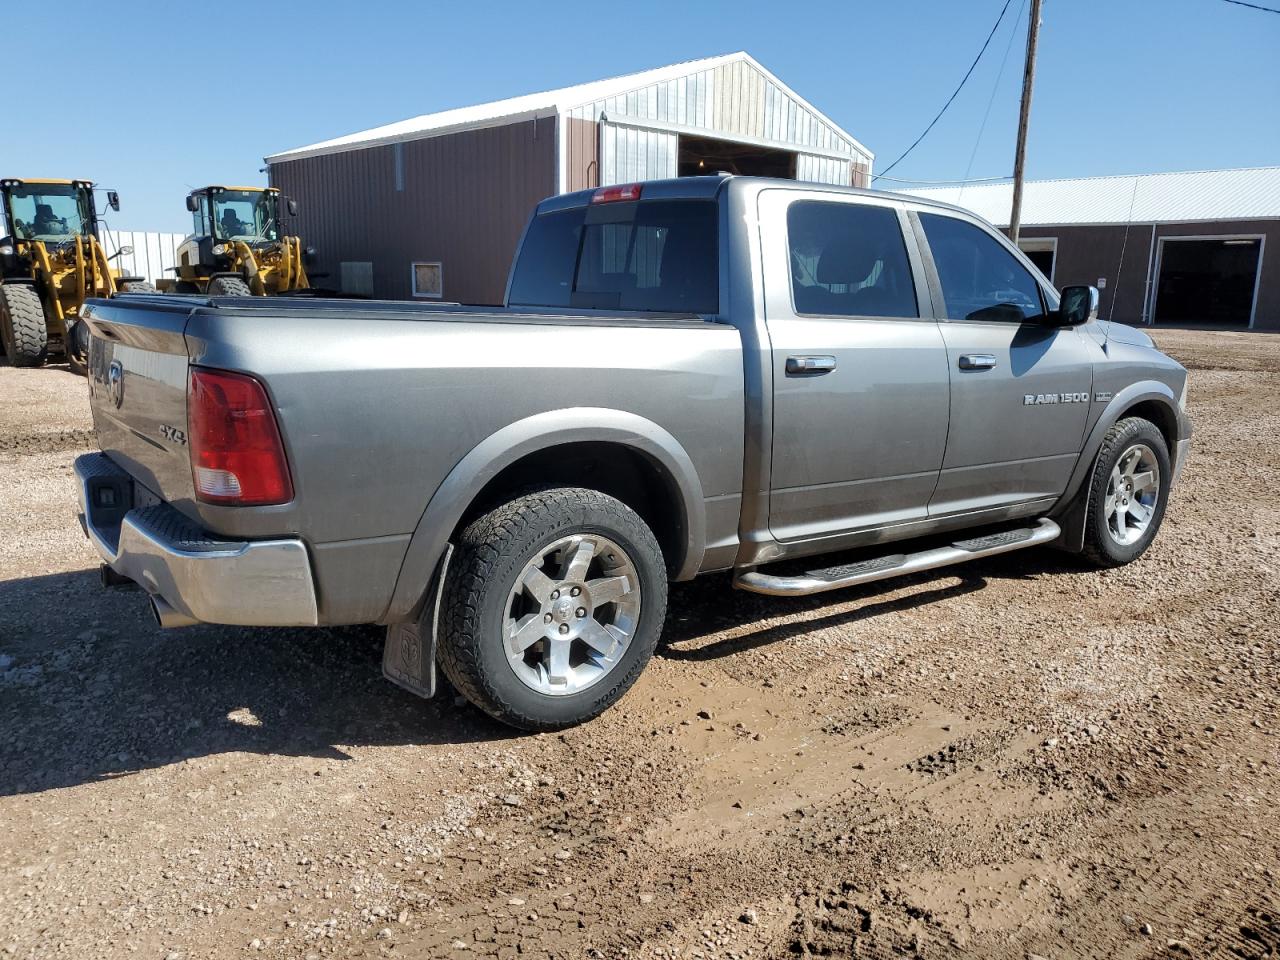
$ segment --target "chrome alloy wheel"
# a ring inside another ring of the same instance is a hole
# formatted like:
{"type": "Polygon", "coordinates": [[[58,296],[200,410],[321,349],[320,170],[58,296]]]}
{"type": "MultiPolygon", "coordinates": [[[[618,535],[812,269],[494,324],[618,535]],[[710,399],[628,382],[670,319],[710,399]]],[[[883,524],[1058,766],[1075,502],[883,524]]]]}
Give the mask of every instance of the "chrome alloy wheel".
{"type": "Polygon", "coordinates": [[[525,565],[510,594],[503,623],[505,653],[514,672],[525,685],[541,693],[558,696],[578,693],[603,679],[617,666],[636,633],[641,607],[640,579],[634,562],[616,542],[595,534],[577,534],[560,539],[544,548],[525,565]]]}
{"type": "Polygon", "coordinates": [[[1159,464],[1152,449],[1144,443],[1137,443],[1125,450],[1116,463],[1108,481],[1105,502],[1105,517],[1108,533],[1115,542],[1122,545],[1129,545],[1140,539],[1147,530],[1155,514],[1160,492],[1159,464]]]}

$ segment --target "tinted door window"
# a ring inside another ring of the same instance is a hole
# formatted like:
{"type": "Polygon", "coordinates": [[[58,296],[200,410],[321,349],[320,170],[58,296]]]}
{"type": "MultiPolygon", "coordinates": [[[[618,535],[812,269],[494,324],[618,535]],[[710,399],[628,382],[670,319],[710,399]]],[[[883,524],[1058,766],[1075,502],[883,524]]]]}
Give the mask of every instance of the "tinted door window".
{"type": "Polygon", "coordinates": [[[984,230],[954,217],[923,213],[920,218],[940,279],[947,317],[962,320],[1020,322],[1043,312],[1040,288],[1028,270],[1004,247],[984,230]]]}
{"type": "Polygon", "coordinates": [[[794,304],[797,313],[830,316],[917,317],[919,313],[904,241],[896,210],[884,207],[802,200],[791,205],[787,215],[789,248],[794,304]]]}
{"type": "Polygon", "coordinates": [[[523,306],[572,307],[701,314],[718,312],[717,206],[711,201],[640,201],[635,203],[581,207],[537,215],[528,230],[513,274],[509,304],[523,306]]]}

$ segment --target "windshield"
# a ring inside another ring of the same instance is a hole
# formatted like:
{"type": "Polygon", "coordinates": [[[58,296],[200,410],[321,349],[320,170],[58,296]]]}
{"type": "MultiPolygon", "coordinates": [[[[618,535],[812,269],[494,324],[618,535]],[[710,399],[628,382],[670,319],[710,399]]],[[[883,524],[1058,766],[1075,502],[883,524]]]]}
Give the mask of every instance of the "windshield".
{"type": "Polygon", "coordinates": [[[88,191],[74,185],[24,184],[11,187],[9,193],[9,212],[15,238],[54,242],[87,235],[92,221],[88,191]]]}
{"type": "Polygon", "coordinates": [[[237,190],[225,190],[213,194],[213,230],[216,237],[222,240],[240,240],[248,242],[277,240],[279,234],[276,215],[276,194],[263,191],[237,190]]]}
{"type": "Polygon", "coordinates": [[[509,300],[511,305],[630,310],[653,312],[706,314],[718,311],[717,207],[714,202],[687,200],[644,201],[590,206],[550,212],[536,216],[528,228],[512,278],[509,300]]]}

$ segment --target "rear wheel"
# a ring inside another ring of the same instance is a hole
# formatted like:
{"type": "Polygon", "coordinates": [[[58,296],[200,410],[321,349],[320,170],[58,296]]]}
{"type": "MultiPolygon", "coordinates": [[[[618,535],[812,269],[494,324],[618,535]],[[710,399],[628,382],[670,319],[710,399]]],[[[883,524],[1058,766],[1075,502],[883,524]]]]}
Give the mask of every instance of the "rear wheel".
{"type": "Polygon", "coordinates": [[[28,367],[41,366],[46,362],[48,350],[48,333],[43,307],[38,293],[31,287],[20,284],[0,284],[0,339],[9,362],[12,366],[28,367]]]}
{"type": "Polygon", "coordinates": [[[1091,478],[1085,527],[1084,555],[1100,567],[1115,567],[1129,563],[1142,555],[1153,540],[1163,520],[1172,474],[1167,445],[1159,429],[1150,421],[1137,417],[1122,419],[1110,429],[1101,446],[1091,478]]]}
{"type": "Polygon", "coordinates": [[[463,532],[445,581],[438,652],[440,664],[450,681],[470,701],[501,721],[525,730],[555,729],[590,720],[615,703],[633,684],[653,654],[666,612],[667,578],[660,547],[644,521],[622,502],[593,490],[558,487],[517,498],[476,520],[463,532]]]}
{"type": "Polygon", "coordinates": [[[206,292],[208,296],[225,296],[248,297],[254,295],[247,284],[242,278],[231,276],[219,276],[210,280],[206,292]]]}

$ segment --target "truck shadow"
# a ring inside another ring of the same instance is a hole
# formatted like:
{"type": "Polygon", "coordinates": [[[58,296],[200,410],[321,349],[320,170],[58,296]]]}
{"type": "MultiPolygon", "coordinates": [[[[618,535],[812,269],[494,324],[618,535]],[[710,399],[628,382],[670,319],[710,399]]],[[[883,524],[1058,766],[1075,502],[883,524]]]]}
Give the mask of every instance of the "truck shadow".
{"type": "Polygon", "coordinates": [[[469,706],[457,707],[447,685],[433,701],[422,701],[384,680],[381,673],[381,632],[373,629],[279,629],[200,626],[163,632],[153,623],[142,592],[103,591],[95,570],[0,582],[0,797],[88,783],[198,757],[239,752],[347,760],[349,747],[376,745],[423,745],[501,740],[519,735],[469,706]]]}
{"type": "MultiPolygon", "coordinates": [[[[96,782],[193,758],[240,752],[344,760],[349,747],[450,744],[508,739],[521,735],[456,700],[446,682],[434,701],[421,701],[382,679],[380,630],[372,629],[278,629],[199,626],[164,632],[153,624],[142,593],[103,591],[94,570],[0,581],[0,797],[96,782]]],[[[826,627],[918,607],[981,590],[990,578],[1017,577],[1065,566],[1056,554],[1037,551],[1035,557],[995,558],[950,572],[924,574],[893,583],[947,583],[888,600],[871,600],[885,587],[877,584],[820,596],[787,600],[734,592],[726,575],[673,586],[668,624],[658,655],[679,661],[726,657],[826,627]],[[779,624],[775,619],[800,610],[817,614],[779,624]],[[732,637],[710,639],[728,630],[732,637]]]]}
{"type": "MultiPolygon", "coordinates": [[[[993,579],[1023,579],[1040,574],[1062,575],[1083,570],[1079,561],[1070,554],[1044,549],[1007,554],[946,568],[806,597],[785,598],[771,597],[733,590],[730,574],[715,575],[672,586],[667,625],[657,654],[671,660],[704,661],[727,657],[785,641],[812,632],[922,607],[980,591],[993,579]],[[800,616],[778,624],[778,616],[800,616]],[[882,596],[890,591],[900,594],[887,599],[882,596]],[[914,589],[913,593],[901,594],[903,588],[914,589]]],[[[793,565],[796,574],[805,568],[804,561],[793,565]]],[[[823,562],[840,562],[836,556],[823,562]]]]}

